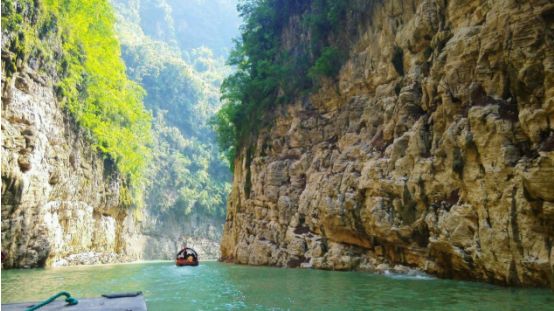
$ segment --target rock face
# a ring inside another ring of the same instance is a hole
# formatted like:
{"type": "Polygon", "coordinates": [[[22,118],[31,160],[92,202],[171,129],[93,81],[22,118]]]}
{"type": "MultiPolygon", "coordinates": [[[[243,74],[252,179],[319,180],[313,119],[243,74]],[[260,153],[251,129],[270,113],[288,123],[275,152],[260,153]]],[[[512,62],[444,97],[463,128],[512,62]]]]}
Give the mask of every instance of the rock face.
{"type": "MultiPolygon", "coordinates": [[[[361,30],[336,81],[326,81],[320,90],[308,98],[300,98],[273,111],[273,126],[260,131],[254,142],[242,149],[235,163],[234,182],[228,205],[228,214],[221,245],[222,259],[243,264],[311,267],[326,269],[370,269],[399,264],[413,267],[441,277],[480,280],[501,284],[528,286],[554,286],[554,6],[549,0],[515,1],[482,1],[394,0],[374,4],[367,20],[350,21],[361,30]]],[[[289,35],[284,41],[291,47],[299,38],[289,35]]]]}
{"type": "Polygon", "coordinates": [[[4,268],[115,262],[136,259],[141,253],[134,245],[135,220],[119,201],[122,195],[122,181],[111,163],[102,159],[79,129],[61,109],[54,94],[52,77],[38,73],[28,67],[8,79],[2,77],[2,245],[2,263],[4,268]]]}
{"type": "Polygon", "coordinates": [[[16,73],[11,79],[3,79],[2,112],[2,239],[3,268],[10,268],[108,263],[147,259],[173,259],[183,242],[196,249],[202,259],[215,259],[219,257],[219,241],[221,234],[222,222],[209,217],[184,217],[177,215],[170,217],[157,215],[154,208],[147,208],[135,214],[121,202],[124,194],[123,181],[110,161],[102,159],[81,130],[72,121],[61,108],[55,97],[52,78],[26,67],[24,71],[16,73]]]}
{"type": "Polygon", "coordinates": [[[210,259],[214,260],[220,257],[219,246],[219,242],[221,238],[223,222],[206,215],[189,215],[185,216],[178,210],[168,215],[160,215],[154,207],[147,208],[143,211],[145,214],[140,226],[140,234],[139,243],[142,250],[142,258],[146,260],[173,260],[176,254],[182,247],[184,242],[187,246],[196,250],[201,260],[210,259]]]}

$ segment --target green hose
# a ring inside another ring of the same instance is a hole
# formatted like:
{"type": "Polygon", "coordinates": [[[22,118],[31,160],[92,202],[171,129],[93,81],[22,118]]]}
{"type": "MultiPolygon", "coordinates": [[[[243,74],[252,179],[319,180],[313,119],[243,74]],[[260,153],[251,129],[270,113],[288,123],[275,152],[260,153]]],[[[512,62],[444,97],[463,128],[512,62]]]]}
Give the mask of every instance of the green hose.
{"type": "Polygon", "coordinates": [[[58,293],[49,298],[43,302],[39,304],[33,306],[26,310],[27,311],[31,311],[36,310],[52,302],[61,296],[65,296],[68,297],[64,300],[69,304],[67,305],[74,305],[78,304],[78,300],[72,297],[70,293],[65,291],[62,291],[58,293]]]}

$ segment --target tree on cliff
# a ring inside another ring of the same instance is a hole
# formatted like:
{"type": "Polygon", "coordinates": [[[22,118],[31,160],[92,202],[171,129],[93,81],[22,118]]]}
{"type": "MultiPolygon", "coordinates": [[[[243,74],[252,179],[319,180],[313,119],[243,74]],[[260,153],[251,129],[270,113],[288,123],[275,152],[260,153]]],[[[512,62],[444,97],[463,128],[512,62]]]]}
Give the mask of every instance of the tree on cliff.
{"type": "Polygon", "coordinates": [[[240,3],[239,10],[244,22],[240,39],[236,41],[236,45],[227,62],[237,68],[236,72],[225,79],[221,87],[222,98],[226,103],[211,122],[218,134],[218,142],[232,166],[237,150],[259,126],[264,125],[264,113],[276,104],[285,103],[295,96],[309,92],[318,87],[320,79],[335,77],[344,59],[344,51],[331,38],[333,33],[343,21],[349,5],[346,1],[317,0],[309,1],[264,0],[251,0],[240,3]],[[302,15],[302,19],[298,22],[308,30],[306,42],[295,42],[289,50],[283,49],[283,31],[293,17],[302,15]]]}
{"type": "MultiPolygon", "coordinates": [[[[136,198],[140,198],[138,192],[141,188],[144,170],[149,160],[151,136],[150,126],[151,116],[145,109],[142,102],[144,91],[140,86],[127,78],[124,65],[120,55],[120,47],[114,33],[114,17],[110,3],[106,0],[63,1],[59,0],[33,1],[28,0],[20,1],[7,0],[2,2],[2,23],[10,32],[9,40],[14,50],[20,51],[21,60],[36,59],[42,68],[37,69],[55,71],[59,79],[56,86],[58,98],[80,126],[86,130],[94,144],[103,155],[115,162],[119,170],[129,181],[136,198]]],[[[126,197],[128,205],[132,198],[126,197]]]]}

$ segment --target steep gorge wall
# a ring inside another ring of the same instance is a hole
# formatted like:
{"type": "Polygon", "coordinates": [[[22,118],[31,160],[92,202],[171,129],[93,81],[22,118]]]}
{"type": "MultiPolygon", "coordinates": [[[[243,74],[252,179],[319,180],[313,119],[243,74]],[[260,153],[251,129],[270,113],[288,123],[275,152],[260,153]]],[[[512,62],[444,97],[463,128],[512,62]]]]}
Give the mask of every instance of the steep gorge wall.
{"type": "Polygon", "coordinates": [[[113,162],[99,154],[88,132],[79,127],[59,101],[60,89],[57,85],[67,72],[67,60],[63,56],[62,37],[58,35],[61,31],[57,23],[45,23],[44,14],[48,14],[42,2],[22,1],[2,1],[2,93],[1,130],[2,138],[1,171],[2,181],[1,206],[2,268],[20,268],[61,265],[116,262],[132,260],[141,257],[141,249],[136,247],[136,220],[129,206],[131,200],[125,181],[118,172],[113,162]]]}
{"type": "MultiPolygon", "coordinates": [[[[493,283],[529,286],[554,286],[554,55],[554,6],[547,0],[517,1],[507,0],[485,1],[394,0],[374,3],[368,19],[354,22],[360,32],[336,81],[327,81],[315,94],[274,109],[272,126],[261,130],[252,144],[243,148],[236,159],[234,179],[221,248],[223,260],[244,264],[311,267],[326,269],[372,269],[399,264],[414,267],[441,277],[482,280],[493,283]]],[[[285,45],[294,46],[302,37],[293,35],[302,27],[292,19],[284,37],[285,45]]]]}
{"type": "Polygon", "coordinates": [[[103,160],[82,132],[62,110],[55,97],[52,77],[41,75],[28,66],[22,71],[17,73],[9,80],[3,77],[2,104],[2,241],[3,267],[32,267],[52,264],[57,265],[123,261],[137,258],[139,252],[133,252],[130,238],[134,229],[134,219],[119,201],[122,195],[122,180],[111,164],[103,160]]]}

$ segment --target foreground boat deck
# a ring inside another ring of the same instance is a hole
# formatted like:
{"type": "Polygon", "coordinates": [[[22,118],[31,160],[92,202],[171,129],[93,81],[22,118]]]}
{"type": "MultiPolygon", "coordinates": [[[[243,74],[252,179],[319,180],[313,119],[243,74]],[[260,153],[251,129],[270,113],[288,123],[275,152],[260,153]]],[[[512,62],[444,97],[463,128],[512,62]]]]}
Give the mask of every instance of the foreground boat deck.
{"type": "MultiPolygon", "coordinates": [[[[87,311],[99,310],[112,311],[146,311],[147,309],[143,295],[139,295],[134,297],[130,297],[114,298],[110,299],[102,297],[100,298],[92,298],[78,299],[79,303],[76,305],[68,306],[65,301],[61,298],[37,310],[64,310],[87,311]]],[[[36,304],[41,302],[27,302],[29,303],[1,304],[1,310],[6,311],[15,311],[26,310],[36,304]]]]}

